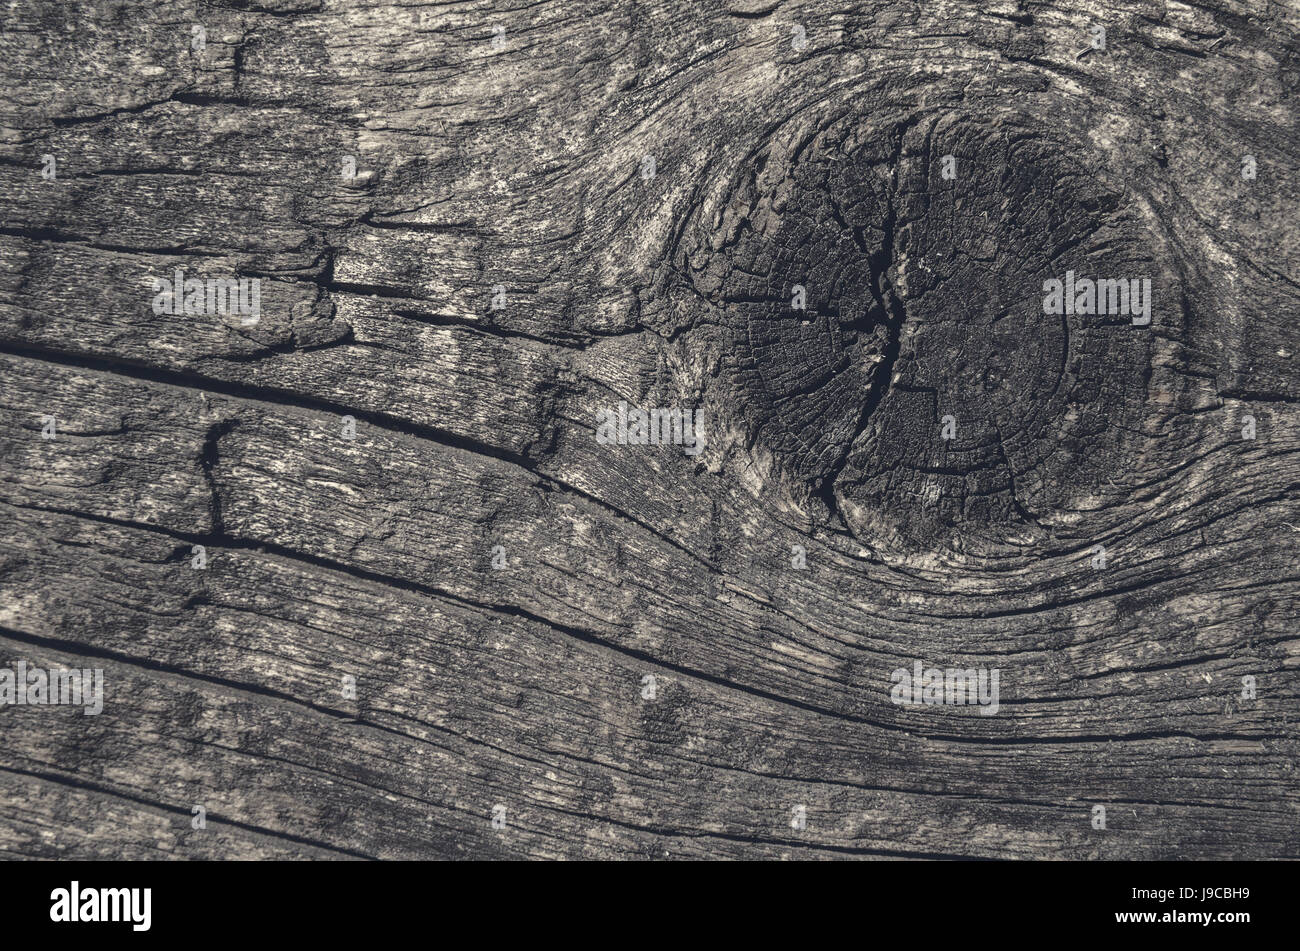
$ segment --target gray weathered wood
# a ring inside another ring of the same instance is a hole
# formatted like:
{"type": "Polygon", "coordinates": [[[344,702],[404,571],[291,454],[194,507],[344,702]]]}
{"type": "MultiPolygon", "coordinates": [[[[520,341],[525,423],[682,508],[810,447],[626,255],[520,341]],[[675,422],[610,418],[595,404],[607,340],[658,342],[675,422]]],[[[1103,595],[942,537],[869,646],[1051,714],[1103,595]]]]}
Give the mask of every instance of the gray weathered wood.
{"type": "Polygon", "coordinates": [[[387,6],[328,0],[275,0],[213,8],[131,2],[20,4],[0,35],[0,665],[102,667],[104,713],[59,706],[0,706],[0,855],[72,858],[767,857],[1300,858],[1299,331],[1300,7],[1264,2],[699,3],[387,6]],[[1042,313],[1042,281],[1065,273],[1153,279],[1153,321],[1042,313]],[[1000,670],[1000,710],[891,703],[891,671],[923,665],[1000,670]],[[701,408],[705,449],[599,444],[596,413],[618,405],[701,408]],[[152,279],[189,276],[259,278],[261,319],[154,313],[152,279]],[[1106,49],[1090,49],[1092,24],[1106,25],[1106,49]]]}

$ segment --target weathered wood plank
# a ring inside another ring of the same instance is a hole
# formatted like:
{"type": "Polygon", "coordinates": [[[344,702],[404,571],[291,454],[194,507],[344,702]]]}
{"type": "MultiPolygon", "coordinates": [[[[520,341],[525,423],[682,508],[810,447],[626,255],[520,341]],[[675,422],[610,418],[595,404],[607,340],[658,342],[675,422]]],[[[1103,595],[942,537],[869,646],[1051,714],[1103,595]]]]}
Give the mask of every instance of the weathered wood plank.
{"type": "MultiPolygon", "coordinates": [[[[108,710],[88,744],[80,711],[57,710],[58,721],[31,732],[36,748],[14,747],[17,770],[66,776],[69,758],[78,763],[77,781],[135,799],[162,789],[173,812],[216,796],[224,820],[310,838],[298,811],[267,813],[285,795],[313,810],[328,810],[340,795],[369,803],[365,814],[339,823],[355,837],[366,820],[390,827],[364,833],[374,854],[411,857],[474,840],[498,800],[528,810],[532,821],[585,838],[582,816],[671,835],[741,835],[745,822],[764,823],[769,846],[799,847],[780,827],[786,802],[802,803],[827,820],[842,812],[862,818],[820,829],[807,845],[877,853],[961,854],[952,844],[953,825],[928,826],[935,808],[959,827],[1011,824],[997,841],[976,835],[981,855],[1029,856],[1045,846],[1116,855],[1058,827],[1071,811],[1087,814],[1089,797],[1102,788],[1159,821],[1139,846],[1142,854],[1160,854],[1164,835],[1191,835],[1215,854],[1232,854],[1231,818],[1213,807],[1225,798],[1255,813],[1261,835],[1289,845],[1294,815],[1282,797],[1296,739],[1153,737],[1122,743],[1038,741],[1032,764],[1016,746],[954,743],[876,729],[762,699],[569,639],[543,625],[502,621],[498,616],[249,551],[213,551],[208,570],[192,571],[171,538],[67,516],[52,516],[47,544],[16,572],[17,589],[35,593],[23,576],[62,574],[83,597],[21,606],[19,618],[48,617],[52,628],[6,644],[40,662],[62,630],[94,631],[90,658],[52,662],[106,667],[108,710]],[[256,770],[256,785],[233,794],[227,749],[285,766],[256,770]],[[449,841],[437,846],[413,827],[446,808],[449,841]],[[1058,799],[1027,797],[1027,791],[1068,783],[1073,792],[1058,799]],[[645,671],[658,675],[656,702],[639,697],[645,671]],[[342,674],[357,671],[357,700],[343,697],[342,674]],[[719,797],[697,802],[687,788],[719,789],[719,797]],[[340,793],[320,772],[354,784],[340,793]],[[158,711],[139,698],[162,690],[158,711]],[[146,749],[132,745],[142,729],[153,738],[146,749]],[[218,740],[231,727],[239,739],[218,740]]],[[[564,846],[535,844],[529,854],[565,854],[564,846]]],[[[31,719],[51,711],[14,708],[31,719]]],[[[679,842],[661,846],[677,855],[687,848],[679,842]]],[[[346,849],[346,837],[326,841],[346,849]]]]}
{"type": "Polygon", "coordinates": [[[1300,10],[1255,2],[776,5],[662,2],[613,8],[581,0],[529,6],[276,0],[197,11],[181,3],[22,4],[0,42],[0,665],[103,667],[108,691],[101,716],[62,706],[0,706],[0,853],[10,857],[1297,857],[1300,492],[1300,259],[1294,197],[1300,184],[1300,10]],[[1121,314],[1044,313],[1044,282],[1066,273],[1152,280],[1150,325],[1121,314]],[[704,447],[611,445],[597,438],[598,415],[620,405],[699,410],[704,447]],[[914,665],[1001,672],[999,706],[897,704],[890,675],[914,665]],[[154,279],[258,279],[261,314],[156,313],[154,279]],[[189,825],[197,803],[210,804],[207,829],[189,825]]]}

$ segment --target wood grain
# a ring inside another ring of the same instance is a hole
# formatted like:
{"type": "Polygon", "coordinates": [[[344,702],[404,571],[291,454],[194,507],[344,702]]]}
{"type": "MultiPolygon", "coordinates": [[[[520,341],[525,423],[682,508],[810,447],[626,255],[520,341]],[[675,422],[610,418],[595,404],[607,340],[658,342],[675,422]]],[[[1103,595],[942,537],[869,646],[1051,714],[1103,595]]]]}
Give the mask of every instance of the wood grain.
{"type": "Polygon", "coordinates": [[[0,42],[0,664],[104,669],[104,713],[61,706],[0,706],[0,854],[13,858],[1300,858],[1300,506],[1300,231],[1300,7],[1270,2],[946,2],[414,4],[297,0],[200,4],[36,1],[10,10],[0,42]],[[1065,273],[1153,279],[1153,321],[1043,314],[1041,282],[1065,273]],[[152,281],[175,272],[261,281],[261,319],[154,313],[152,281]],[[597,412],[619,405],[701,409],[705,449],[603,444],[595,438],[597,412]],[[892,671],[923,666],[1000,670],[1000,710],[892,703],[892,671]]]}

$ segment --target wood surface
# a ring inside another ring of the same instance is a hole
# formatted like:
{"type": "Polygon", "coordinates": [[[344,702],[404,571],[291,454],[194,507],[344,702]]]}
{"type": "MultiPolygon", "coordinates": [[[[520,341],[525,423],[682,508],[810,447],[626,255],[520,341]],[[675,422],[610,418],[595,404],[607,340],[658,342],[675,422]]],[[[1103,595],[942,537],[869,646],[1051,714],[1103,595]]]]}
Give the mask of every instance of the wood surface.
{"type": "Polygon", "coordinates": [[[1300,6],[1268,0],[973,2],[475,2],[27,0],[6,7],[0,45],[0,664],[103,669],[105,710],[0,705],[0,854],[8,858],[244,859],[1300,858],[1300,373],[1300,6]],[[1152,320],[1044,313],[1042,284],[1066,273],[1152,279],[1152,320]],[[175,272],[260,280],[261,319],[154,313],[151,281],[175,272]],[[704,450],[598,443],[596,413],[619,405],[700,409],[704,450]],[[1000,671],[1000,708],[893,703],[891,672],[927,667],[1000,671]]]}

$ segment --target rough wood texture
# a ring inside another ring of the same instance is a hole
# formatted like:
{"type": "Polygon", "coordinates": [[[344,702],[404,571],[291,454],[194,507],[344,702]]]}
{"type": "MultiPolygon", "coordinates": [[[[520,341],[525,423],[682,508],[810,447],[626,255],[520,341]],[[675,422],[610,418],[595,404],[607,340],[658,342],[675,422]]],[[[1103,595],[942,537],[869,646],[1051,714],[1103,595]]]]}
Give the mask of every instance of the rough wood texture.
{"type": "Polygon", "coordinates": [[[33,0],[8,9],[0,41],[0,646],[0,664],[104,669],[104,713],[63,706],[0,706],[0,852],[11,857],[243,858],[588,857],[1299,858],[1300,540],[1300,238],[1300,8],[1266,0],[1179,2],[677,2],[393,5],[339,0],[191,3],[33,0]],[[260,279],[261,319],[154,313],[152,279],[188,275],[260,279]],[[1044,280],[1079,275],[1152,279],[1152,319],[1043,312],[1044,280]],[[601,444],[596,413],[618,405],[701,409],[705,449],[601,444]],[[1000,708],[893,703],[891,672],[927,667],[1000,670],[1000,708]]]}

